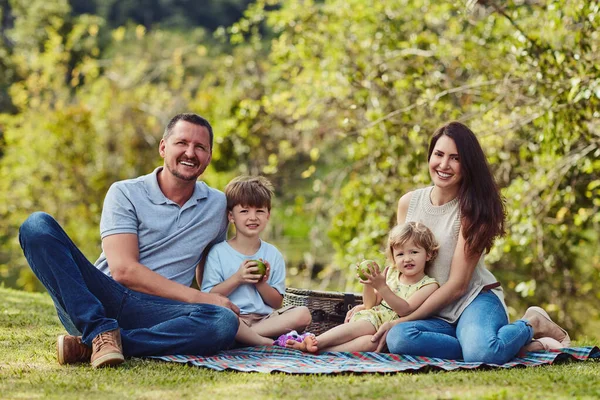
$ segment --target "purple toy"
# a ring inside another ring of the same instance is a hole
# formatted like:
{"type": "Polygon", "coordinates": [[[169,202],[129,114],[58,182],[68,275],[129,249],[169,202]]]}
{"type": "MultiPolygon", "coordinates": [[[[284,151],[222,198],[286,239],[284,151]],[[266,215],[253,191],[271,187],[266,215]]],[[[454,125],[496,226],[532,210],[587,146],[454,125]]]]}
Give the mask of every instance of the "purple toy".
{"type": "Polygon", "coordinates": [[[308,336],[314,335],[312,333],[308,332],[306,332],[300,335],[294,330],[293,330],[289,332],[289,333],[281,335],[278,339],[274,341],[273,345],[278,345],[286,348],[286,344],[287,340],[293,340],[299,342],[301,342],[308,336]]]}

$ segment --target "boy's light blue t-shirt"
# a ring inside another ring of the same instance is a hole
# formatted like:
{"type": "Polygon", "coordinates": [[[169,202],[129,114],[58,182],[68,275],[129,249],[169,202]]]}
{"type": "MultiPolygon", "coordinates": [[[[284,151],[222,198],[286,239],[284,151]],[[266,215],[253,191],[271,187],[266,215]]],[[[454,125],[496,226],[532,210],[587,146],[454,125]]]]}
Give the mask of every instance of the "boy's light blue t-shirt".
{"type": "MultiPolygon", "coordinates": [[[[209,245],[223,241],[226,237],[228,223],[225,196],[221,191],[211,188],[201,181],[197,181],[192,196],[182,207],[165,196],[158,185],[157,174],[163,167],[158,167],[150,174],[133,179],[116,182],[110,188],[105,198],[100,225],[101,238],[116,234],[128,233],[138,235],[139,262],[153,271],[173,281],[190,286],[195,276],[195,272],[203,251],[209,245]]],[[[103,251],[95,264],[98,269],[110,276],[110,269],[103,251]]]]}
{"type": "MultiPolygon", "coordinates": [[[[285,294],[285,263],[282,255],[276,247],[261,240],[260,248],[256,253],[250,256],[245,255],[235,250],[226,241],[216,244],[209,252],[205,266],[201,290],[208,293],[213,287],[229,278],[237,272],[244,261],[262,258],[270,263],[271,271],[268,284],[276,289],[281,294],[285,294]]],[[[274,309],[266,304],[255,286],[251,284],[242,284],[227,297],[240,309],[241,314],[255,313],[265,315],[272,313],[274,309]]]]}

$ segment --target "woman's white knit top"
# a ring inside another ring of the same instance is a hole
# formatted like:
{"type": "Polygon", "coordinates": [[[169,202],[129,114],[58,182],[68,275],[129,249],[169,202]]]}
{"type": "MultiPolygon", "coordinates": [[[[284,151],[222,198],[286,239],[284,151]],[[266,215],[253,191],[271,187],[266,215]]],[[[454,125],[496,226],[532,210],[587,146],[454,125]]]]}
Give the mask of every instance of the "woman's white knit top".
{"type": "MultiPolygon", "coordinates": [[[[431,229],[439,243],[440,247],[437,257],[428,267],[426,271],[427,275],[434,278],[442,285],[448,280],[452,261],[460,231],[460,214],[458,197],[440,206],[434,206],[431,202],[430,196],[434,186],[413,191],[406,218],[406,222],[414,221],[421,222],[431,229]]],[[[451,323],[456,322],[464,310],[481,291],[484,286],[498,282],[493,274],[485,267],[483,253],[474,271],[466,293],[453,303],[440,310],[436,316],[451,323]]],[[[504,295],[501,287],[496,287],[493,291],[501,301],[508,316],[508,312],[504,300],[504,295]]]]}

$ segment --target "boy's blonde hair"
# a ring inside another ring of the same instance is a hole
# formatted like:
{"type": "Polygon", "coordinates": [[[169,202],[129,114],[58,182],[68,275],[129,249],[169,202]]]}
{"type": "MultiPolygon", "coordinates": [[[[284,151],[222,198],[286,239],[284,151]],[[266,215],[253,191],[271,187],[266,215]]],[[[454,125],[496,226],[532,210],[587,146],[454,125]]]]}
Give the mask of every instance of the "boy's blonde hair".
{"type": "Polygon", "coordinates": [[[271,208],[271,199],[274,193],[273,186],[269,180],[262,176],[238,176],[230,181],[225,188],[225,193],[227,200],[227,210],[231,211],[237,204],[245,207],[267,207],[270,212],[271,208]]]}
{"type": "Polygon", "coordinates": [[[402,245],[412,239],[415,245],[424,249],[428,255],[430,255],[429,263],[434,260],[438,253],[439,245],[432,231],[425,225],[419,222],[410,222],[399,225],[397,225],[390,231],[387,244],[386,255],[389,261],[394,265],[393,248],[402,245]]]}

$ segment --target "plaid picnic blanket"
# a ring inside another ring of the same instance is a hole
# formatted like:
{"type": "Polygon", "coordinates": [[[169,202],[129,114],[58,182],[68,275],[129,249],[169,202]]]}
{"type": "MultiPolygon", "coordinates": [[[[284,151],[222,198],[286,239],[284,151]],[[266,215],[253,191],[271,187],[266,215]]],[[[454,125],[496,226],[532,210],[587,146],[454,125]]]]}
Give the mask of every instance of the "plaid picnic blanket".
{"type": "Polygon", "coordinates": [[[205,357],[186,355],[178,355],[151,357],[162,361],[184,363],[217,370],[233,370],[243,372],[261,372],[265,373],[278,372],[293,374],[332,374],[348,372],[357,373],[391,373],[405,371],[430,370],[446,370],[486,368],[510,368],[519,366],[524,367],[546,365],[568,360],[577,360],[582,361],[595,358],[600,359],[600,349],[596,347],[583,347],[567,348],[545,352],[532,352],[501,365],[478,363],[470,363],[461,361],[436,358],[368,352],[355,353],[345,352],[327,352],[317,355],[308,354],[295,350],[277,346],[261,346],[224,351],[212,356],[205,357]]]}

